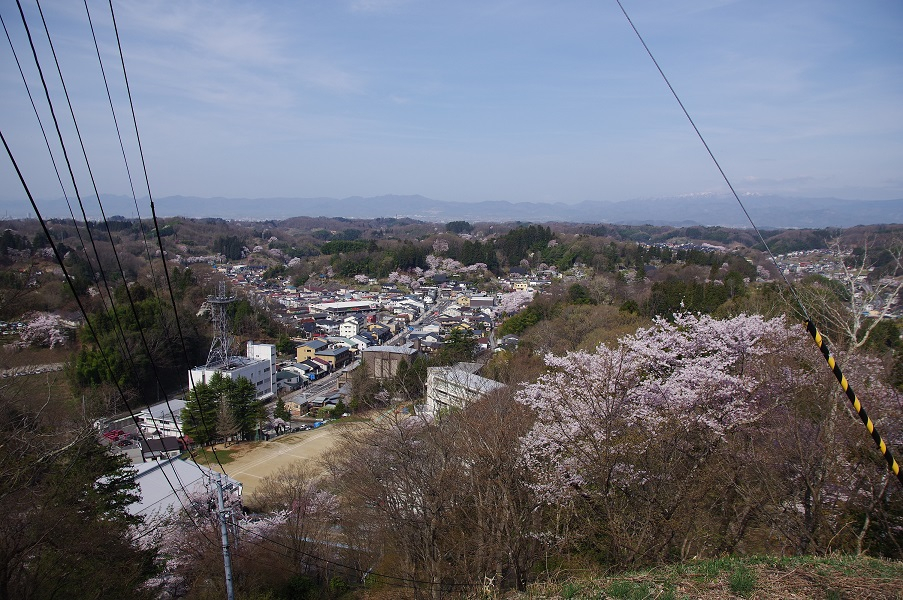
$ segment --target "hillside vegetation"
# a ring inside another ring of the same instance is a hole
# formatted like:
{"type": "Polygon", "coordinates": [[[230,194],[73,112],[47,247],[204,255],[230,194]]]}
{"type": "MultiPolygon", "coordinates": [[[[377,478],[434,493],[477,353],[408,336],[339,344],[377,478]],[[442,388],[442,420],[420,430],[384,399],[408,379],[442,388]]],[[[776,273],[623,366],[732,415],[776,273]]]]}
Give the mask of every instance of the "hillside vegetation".
{"type": "MultiPolygon", "coordinates": [[[[903,226],[765,232],[772,253],[787,253],[776,266],[750,231],[720,228],[452,222],[444,226],[405,219],[298,219],[234,223],[218,219],[165,219],[158,229],[120,217],[105,223],[50,222],[52,246],[34,221],[6,222],[0,246],[0,317],[3,321],[2,368],[56,364],[52,371],[3,379],[0,424],[0,510],[10,516],[0,554],[0,596],[41,598],[58,583],[68,594],[88,578],[122,578],[121,595],[210,599],[224,594],[218,524],[203,498],[153,531],[156,535],[133,543],[126,511],[135,483],[117,457],[96,444],[91,422],[181,390],[186,369],[202,361],[214,331],[202,304],[221,281],[242,281],[238,300],[228,308],[232,332],[239,340],[266,341],[291,354],[302,331],[300,315],[271,300],[274,294],[391,294],[395,299],[430,288],[461,296],[497,299],[476,325],[458,321],[433,352],[404,363],[393,377],[375,378],[363,366],[347,376],[353,388],[346,407],[364,426],[342,429],[342,441],[316,464],[297,464],[263,480],[235,513],[232,537],[237,598],[507,598],[899,598],[903,544],[903,492],[802,326],[800,300],[821,329],[891,451],[903,455],[903,349],[898,322],[903,284],[903,226]],[[420,413],[429,367],[462,361],[482,363],[481,374],[507,386],[431,416],[420,413]],[[507,343],[496,352],[477,353],[475,328],[507,343]],[[107,565],[92,548],[108,547],[122,549],[107,565]],[[79,514],[92,514],[97,527],[79,531],[79,514]],[[79,572],[67,561],[74,556],[90,562],[79,572]]],[[[250,401],[254,390],[234,390],[219,380],[193,406],[239,440],[251,437],[264,413],[250,401]],[[216,412],[222,396],[237,412],[230,417],[216,412]]],[[[217,442],[207,427],[191,423],[200,444],[217,442]]]]}

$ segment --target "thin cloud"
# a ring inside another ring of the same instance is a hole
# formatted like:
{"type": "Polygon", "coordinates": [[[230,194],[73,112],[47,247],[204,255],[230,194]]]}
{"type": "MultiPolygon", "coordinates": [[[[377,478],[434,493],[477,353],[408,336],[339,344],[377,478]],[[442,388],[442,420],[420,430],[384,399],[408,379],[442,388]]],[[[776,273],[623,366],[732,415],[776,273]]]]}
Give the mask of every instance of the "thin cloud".
{"type": "Polygon", "coordinates": [[[404,5],[411,3],[413,0],[353,0],[349,5],[350,12],[360,13],[376,13],[391,12],[395,11],[404,5]]]}

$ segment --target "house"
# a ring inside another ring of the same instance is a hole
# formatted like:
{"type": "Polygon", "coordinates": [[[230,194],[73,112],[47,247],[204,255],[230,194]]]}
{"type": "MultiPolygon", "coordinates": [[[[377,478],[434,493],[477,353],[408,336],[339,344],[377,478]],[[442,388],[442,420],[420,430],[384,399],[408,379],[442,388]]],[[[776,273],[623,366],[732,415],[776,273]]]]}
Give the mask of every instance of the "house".
{"type": "Polygon", "coordinates": [[[490,308],[495,305],[495,301],[494,297],[486,296],[474,296],[470,298],[469,307],[477,309],[482,308],[490,308]]]}
{"type": "Polygon", "coordinates": [[[156,460],[174,458],[180,455],[185,449],[185,445],[180,438],[174,437],[166,437],[157,439],[153,438],[141,439],[140,442],[142,462],[146,462],[152,460],[156,460]]]}
{"type": "Polygon", "coordinates": [[[343,367],[352,362],[353,358],[352,352],[347,347],[341,346],[332,348],[328,348],[317,351],[315,357],[329,363],[330,370],[335,370],[343,367]]]}
{"type": "Polygon", "coordinates": [[[277,391],[292,391],[298,389],[302,384],[301,373],[294,370],[289,370],[285,368],[277,372],[277,391]]]}
{"type": "Polygon", "coordinates": [[[392,331],[385,325],[376,323],[372,324],[368,327],[370,335],[372,335],[381,343],[386,341],[392,337],[392,331]]]}
{"type": "Polygon", "coordinates": [[[308,375],[308,380],[313,380],[318,379],[330,372],[330,364],[322,359],[314,356],[314,358],[306,360],[301,363],[309,368],[308,375]]]}
{"type": "Polygon", "coordinates": [[[304,343],[297,347],[296,352],[297,361],[300,362],[314,357],[318,351],[328,348],[328,344],[321,340],[311,340],[304,343]]]}
{"type": "Polygon", "coordinates": [[[184,399],[174,399],[159,403],[143,410],[136,415],[138,426],[146,437],[150,438],[169,437],[182,437],[182,411],[185,407],[186,403],[184,399]]]}
{"type": "Polygon", "coordinates": [[[347,338],[351,338],[357,335],[361,327],[358,318],[354,316],[350,316],[345,318],[339,326],[339,336],[347,338]]]}

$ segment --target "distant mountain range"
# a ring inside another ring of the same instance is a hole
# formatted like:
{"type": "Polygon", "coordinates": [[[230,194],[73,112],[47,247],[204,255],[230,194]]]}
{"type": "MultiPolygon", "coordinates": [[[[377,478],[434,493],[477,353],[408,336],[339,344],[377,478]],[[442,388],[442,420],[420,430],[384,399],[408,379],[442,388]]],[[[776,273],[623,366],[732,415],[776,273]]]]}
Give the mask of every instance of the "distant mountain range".
{"type": "MultiPolygon", "coordinates": [[[[637,199],[616,202],[586,201],[575,204],[489,201],[471,203],[440,201],[420,196],[387,195],[374,197],[324,198],[209,198],[174,196],[158,198],[155,202],[157,216],[212,217],[245,220],[277,220],[296,216],[361,218],[406,217],[433,222],[464,220],[475,222],[556,222],[669,225],[676,226],[702,225],[747,228],[751,225],[734,198],[725,195],[702,194],[685,196],[637,199]]],[[[903,223],[903,199],[878,201],[843,200],[834,198],[803,198],[757,195],[740,197],[758,228],[814,228],[903,223]]],[[[136,217],[134,200],[126,197],[101,195],[106,216],[136,217]]],[[[70,211],[63,200],[41,201],[39,205],[44,216],[67,217],[70,211]]],[[[9,218],[31,216],[26,202],[2,201],[0,208],[9,218]]],[[[86,201],[86,211],[90,219],[101,217],[96,200],[86,201]]],[[[139,202],[142,218],[150,215],[146,199],[139,202]]]]}

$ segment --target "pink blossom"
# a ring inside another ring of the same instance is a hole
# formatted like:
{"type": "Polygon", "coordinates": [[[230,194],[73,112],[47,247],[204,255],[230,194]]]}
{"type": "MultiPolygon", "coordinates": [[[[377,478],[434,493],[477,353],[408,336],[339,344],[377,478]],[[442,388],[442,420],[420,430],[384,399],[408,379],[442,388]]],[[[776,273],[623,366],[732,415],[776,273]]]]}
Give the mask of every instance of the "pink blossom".
{"type": "Polygon", "coordinates": [[[20,341],[16,346],[24,348],[35,345],[53,348],[59,345],[64,345],[68,340],[64,327],[59,316],[52,313],[38,312],[32,314],[27,318],[25,327],[20,333],[20,341]]]}
{"type": "Polygon", "coordinates": [[[597,465],[601,448],[616,467],[615,474],[627,479],[646,476],[633,470],[630,462],[619,462],[618,456],[627,456],[639,439],[648,439],[665,423],[708,431],[710,436],[723,436],[732,428],[755,419],[781,398],[782,390],[789,389],[796,374],[787,369],[769,372],[767,357],[786,352],[805,354],[802,331],[789,329],[782,318],[767,320],[760,316],[743,315],[721,321],[705,316],[678,314],[672,324],[660,318],[653,326],[621,339],[615,348],[600,345],[595,352],[577,351],[561,356],[549,355],[544,358],[550,370],[537,381],[519,390],[518,400],[536,410],[538,420],[524,441],[524,463],[538,475],[537,489],[549,500],[570,494],[597,465]]]}
{"type": "Polygon", "coordinates": [[[534,294],[532,291],[517,290],[512,292],[501,294],[499,303],[494,309],[495,314],[499,316],[507,314],[510,315],[517,313],[532,301],[534,294]]]}

